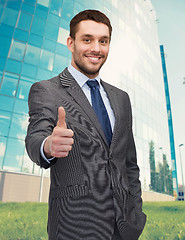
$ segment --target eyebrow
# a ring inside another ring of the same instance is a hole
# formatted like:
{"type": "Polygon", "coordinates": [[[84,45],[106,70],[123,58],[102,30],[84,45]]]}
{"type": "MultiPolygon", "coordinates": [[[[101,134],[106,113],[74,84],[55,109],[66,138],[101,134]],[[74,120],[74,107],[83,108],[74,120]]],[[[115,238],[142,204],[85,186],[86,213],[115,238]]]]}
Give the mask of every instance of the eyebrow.
{"type": "MultiPolygon", "coordinates": [[[[86,37],[90,37],[90,38],[94,36],[90,34],[85,34],[81,36],[83,37],[81,38],[86,37]]],[[[102,36],[99,38],[109,39],[109,36],[108,36],[104,35],[106,36],[102,36]]]]}

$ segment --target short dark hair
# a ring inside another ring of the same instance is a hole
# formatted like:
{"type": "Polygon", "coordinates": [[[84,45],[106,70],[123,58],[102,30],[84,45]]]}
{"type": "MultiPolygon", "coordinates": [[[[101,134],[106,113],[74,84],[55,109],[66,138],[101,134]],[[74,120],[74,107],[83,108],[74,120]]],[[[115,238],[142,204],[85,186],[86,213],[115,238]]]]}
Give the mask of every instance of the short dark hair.
{"type": "Polygon", "coordinates": [[[82,21],[87,20],[91,20],[100,23],[102,23],[108,26],[109,30],[109,35],[111,40],[112,28],[109,18],[103,13],[97,10],[85,10],[78,13],[78,14],[73,17],[70,23],[70,36],[74,39],[75,39],[75,35],[78,30],[78,24],[82,21]]]}

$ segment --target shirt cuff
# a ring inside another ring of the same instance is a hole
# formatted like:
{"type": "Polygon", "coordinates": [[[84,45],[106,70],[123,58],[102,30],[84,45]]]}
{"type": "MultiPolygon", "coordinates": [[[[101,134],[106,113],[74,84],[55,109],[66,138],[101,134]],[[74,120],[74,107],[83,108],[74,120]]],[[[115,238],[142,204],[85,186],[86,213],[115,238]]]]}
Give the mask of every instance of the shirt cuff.
{"type": "Polygon", "coordinates": [[[46,157],[44,153],[43,147],[44,149],[44,144],[48,137],[44,139],[41,145],[40,149],[40,153],[42,157],[46,162],[50,164],[50,162],[56,157],[48,158],[50,159],[46,158],[46,157]]]}

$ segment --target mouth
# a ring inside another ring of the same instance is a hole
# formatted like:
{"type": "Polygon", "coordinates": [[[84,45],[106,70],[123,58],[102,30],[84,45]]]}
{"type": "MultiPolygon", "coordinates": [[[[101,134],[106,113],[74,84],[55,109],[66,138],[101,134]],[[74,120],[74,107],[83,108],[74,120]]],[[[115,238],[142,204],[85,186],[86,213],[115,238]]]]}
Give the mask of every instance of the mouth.
{"type": "Polygon", "coordinates": [[[90,62],[96,64],[94,63],[99,63],[101,58],[103,57],[101,56],[86,56],[89,60],[90,62]]]}

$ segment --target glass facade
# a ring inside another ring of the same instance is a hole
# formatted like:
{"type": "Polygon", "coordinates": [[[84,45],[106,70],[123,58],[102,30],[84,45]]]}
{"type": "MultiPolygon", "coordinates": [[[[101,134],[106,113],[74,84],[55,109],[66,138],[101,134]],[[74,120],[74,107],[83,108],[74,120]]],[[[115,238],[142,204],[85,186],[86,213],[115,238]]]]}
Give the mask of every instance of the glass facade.
{"type": "Polygon", "coordinates": [[[142,186],[143,190],[151,190],[171,194],[171,169],[170,150],[168,132],[168,121],[165,106],[166,108],[162,71],[155,13],[151,4],[150,0],[72,0],[1,0],[0,5],[0,169],[29,173],[40,174],[40,169],[30,161],[25,150],[24,140],[28,121],[28,108],[27,101],[30,87],[34,82],[50,78],[59,74],[71,61],[71,55],[66,45],[66,39],[69,34],[69,22],[74,15],[83,9],[96,9],[105,13],[111,20],[113,27],[113,33],[108,61],[102,69],[101,75],[104,80],[128,92],[130,96],[133,110],[133,117],[134,123],[133,127],[140,169],[142,186]],[[164,187],[158,188],[159,185],[164,187]]]}

